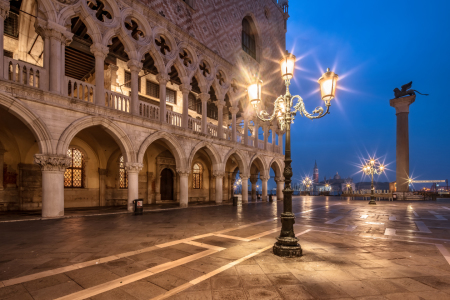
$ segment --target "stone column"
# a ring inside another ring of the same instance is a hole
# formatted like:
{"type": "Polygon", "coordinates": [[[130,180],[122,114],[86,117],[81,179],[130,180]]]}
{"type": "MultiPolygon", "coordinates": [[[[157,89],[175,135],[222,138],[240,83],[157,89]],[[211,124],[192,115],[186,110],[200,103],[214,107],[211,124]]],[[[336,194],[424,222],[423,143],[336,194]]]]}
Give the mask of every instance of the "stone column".
{"type": "Polygon", "coordinates": [[[156,175],[155,190],[155,204],[156,202],[157,201],[161,201],[161,195],[160,191],[161,183],[161,173],[159,172],[160,173],[156,175]]]}
{"type": "Polygon", "coordinates": [[[61,85],[60,90],[62,95],[67,95],[67,91],[66,93],[67,87],[65,77],[65,54],[66,46],[68,46],[70,45],[72,41],[71,39],[67,39],[63,37],[61,44],[61,85]]]}
{"type": "Polygon", "coordinates": [[[189,109],[189,94],[192,88],[190,84],[186,85],[187,84],[182,84],[180,87],[183,97],[182,112],[183,110],[182,117],[182,128],[187,129],[188,129],[189,109]]]}
{"type": "Polygon", "coordinates": [[[254,147],[258,149],[259,147],[259,136],[258,138],[259,132],[259,122],[257,118],[258,117],[255,117],[254,124],[255,124],[254,129],[254,147]]]}
{"type": "Polygon", "coordinates": [[[409,107],[415,100],[415,95],[405,97],[393,99],[390,100],[390,105],[396,109],[397,121],[397,131],[396,154],[396,174],[397,192],[407,192],[409,189],[408,181],[409,175],[409,132],[408,123],[409,107]]]}
{"type": "Polygon", "coordinates": [[[269,127],[266,125],[263,126],[264,134],[264,150],[268,150],[268,141],[269,131],[269,127]]]}
{"type": "Polygon", "coordinates": [[[257,201],[257,195],[256,184],[258,179],[257,175],[251,175],[250,178],[251,185],[252,191],[252,201],[257,201]]]}
{"type": "Polygon", "coordinates": [[[66,156],[35,154],[34,162],[41,167],[42,175],[42,218],[55,218],[64,216],[64,173],[66,168],[70,166],[71,159],[66,156]]]}
{"type": "Polygon", "coordinates": [[[139,72],[141,71],[142,67],[142,63],[136,60],[129,60],[127,63],[128,68],[130,69],[131,77],[131,100],[130,109],[131,114],[135,115],[139,115],[139,79],[139,72]]]}
{"type": "Polygon", "coordinates": [[[42,37],[44,40],[44,51],[43,66],[46,71],[45,77],[41,75],[40,79],[42,84],[42,87],[44,91],[49,91],[50,78],[49,73],[50,75],[50,41],[49,37],[44,34],[43,33],[42,37]]]}
{"type": "Polygon", "coordinates": [[[188,207],[188,201],[189,197],[188,192],[189,188],[188,181],[189,176],[189,172],[184,170],[183,171],[179,170],[177,170],[180,180],[180,207],[188,207]]]}
{"type": "Polygon", "coordinates": [[[215,200],[215,182],[213,174],[212,173],[209,177],[209,201],[211,201],[215,200]]]}
{"type": "Polygon", "coordinates": [[[284,178],[280,177],[276,177],[275,180],[277,185],[276,190],[277,202],[278,200],[282,200],[284,199],[283,195],[284,183],[284,178]]]}
{"type": "Polygon", "coordinates": [[[99,106],[105,106],[105,99],[104,76],[104,61],[106,57],[109,52],[109,48],[101,44],[98,43],[91,45],[90,50],[94,55],[95,59],[95,104],[99,106]]]}
{"type": "Polygon", "coordinates": [[[233,142],[237,142],[237,137],[236,133],[237,129],[236,119],[236,115],[239,111],[239,109],[240,108],[232,106],[234,107],[230,107],[229,110],[232,114],[232,134],[231,141],[233,142]]]}
{"type": "Polygon", "coordinates": [[[156,77],[159,83],[159,88],[160,88],[159,92],[160,100],[160,122],[164,124],[166,124],[166,87],[167,83],[170,79],[168,75],[162,74],[158,74],[156,77]]]}
{"type": "Polygon", "coordinates": [[[154,192],[152,188],[153,184],[153,172],[147,172],[147,203],[150,204],[155,204],[156,202],[156,200],[154,196],[153,197],[153,192],[154,192]]]}
{"type": "Polygon", "coordinates": [[[249,177],[240,175],[242,176],[239,177],[241,178],[242,186],[242,202],[244,203],[248,203],[248,181],[249,177]]]}
{"type": "Polygon", "coordinates": [[[130,163],[126,162],[125,167],[127,172],[128,180],[128,202],[127,209],[129,212],[133,212],[134,208],[133,201],[139,198],[139,173],[143,166],[141,163],[130,163]]]}
{"type": "Polygon", "coordinates": [[[223,108],[225,105],[225,101],[220,99],[215,103],[218,109],[218,126],[217,137],[221,139],[223,139],[223,108]]]}
{"type": "Polygon", "coordinates": [[[215,176],[215,200],[216,204],[222,204],[223,198],[223,180],[224,174],[225,173],[216,171],[213,175],[215,176]]]}
{"type": "Polygon", "coordinates": [[[4,157],[4,153],[7,152],[5,149],[0,149],[0,190],[2,190],[4,189],[3,182],[4,177],[3,176],[4,157]]]}
{"type": "Polygon", "coordinates": [[[262,200],[263,202],[267,202],[268,200],[268,196],[267,198],[268,190],[267,192],[268,186],[268,181],[270,177],[268,176],[260,176],[260,178],[262,182],[262,200]]]}
{"type": "MultiPolygon", "coordinates": [[[[280,146],[280,148],[283,149],[283,145],[282,147],[283,141],[283,132],[279,131],[278,134],[278,146],[280,146]]],[[[281,150],[281,154],[282,154],[282,150],[281,150]]]]}
{"type": "Polygon", "coordinates": [[[101,168],[98,169],[99,175],[99,206],[105,206],[106,204],[106,183],[107,169],[99,169],[101,168]]]}
{"type": "MultiPolygon", "coordinates": [[[[9,13],[10,4],[9,1],[5,1],[3,0],[1,1],[0,2],[0,32],[1,36],[0,41],[0,47],[1,51],[0,56],[0,79],[5,77],[4,76],[5,71],[4,66],[4,50],[3,52],[4,46],[4,22],[7,17],[8,17],[9,13]]],[[[2,164],[2,168],[1,172],[3,172],[3,166],[2,164]]],[[[3,185],[3,180],[1,184],[3,185]]]]}
{"type": "Polygon", "coordinates": [[[207,102],[210,98],[210,97],[209,93],[202,93],[199,95],[202,103],[202,118],[201,129],[202,133],[207,134],[208,134],[207,121],[207,102]]]}
{"type": "Polygon", "coordinates": [[[271,129],[272,139],[271,138],[272,142],[272,152],[275,152],[276,147],[275,134],[276,126],[271,126],[270,129],[271,129]]]}
{"type": "Polygon", "coordinates": [[[249,122],[248,118],[244,117],[244,145],[247,146],[248,146],[248,122],[249,122]]]}

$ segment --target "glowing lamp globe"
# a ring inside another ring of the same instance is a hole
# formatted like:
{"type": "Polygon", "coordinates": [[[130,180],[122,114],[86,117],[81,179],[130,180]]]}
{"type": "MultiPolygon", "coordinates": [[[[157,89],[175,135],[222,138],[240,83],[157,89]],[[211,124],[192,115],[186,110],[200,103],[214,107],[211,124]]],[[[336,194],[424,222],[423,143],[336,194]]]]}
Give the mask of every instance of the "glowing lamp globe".
{"type": "Polygon", "coordinates": [[[327,101],[329,101],[336,97],[335,96],[336,88],[338,79],[338,75],[331,71],[330,71],[328,67],[326,74],[325,72],[320,79],[319,78],[318,82],[320,86],[321,96],[322,100],[327,101]]]}
{"type": "Polygon", "coordinates": [[[282,78],[285,80],[289,80],[293,77],[294,73],[295,65],[295,60],[296,60],[295,56],[291,54],[286,50],[285,56],[281,59],[280,63],[281,71],[282,78]]]}
{"type": "Polygon", "coordinates": [[[257,108],[261,102],[261,91],[262,81],[260,80],[256,80],[255,83],[251,84],[248,88],[247,90],[250,103],[251,103],[255,110],[257,108]]]}

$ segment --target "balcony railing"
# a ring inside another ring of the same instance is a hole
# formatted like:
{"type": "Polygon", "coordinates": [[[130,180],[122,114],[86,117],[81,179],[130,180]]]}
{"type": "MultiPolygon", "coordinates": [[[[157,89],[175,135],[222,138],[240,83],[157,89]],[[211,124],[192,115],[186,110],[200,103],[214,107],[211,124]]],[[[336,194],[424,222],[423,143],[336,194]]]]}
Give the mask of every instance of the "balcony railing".
{"type": "Polygon", "coordinates": [[[119,93],[107,90],[105,92],[105,105],[108,107],[125,112],[130,112],[130,97],[119,93]]]}
{"type": "Polygon", "coordinates": [[[89,84],[88,83],[65,76],[65,82],[63,94],[69,97],[75,98],[89,102],[94,102],[95,96],[95,85],[89,84]]]}
{"type": "MultiPolygon", "coordinates": [[[[4,76],[5,80],[13,82],[17,84],[24,85],[43,90],[48,90],[48,81],[47,70],[41,67],[32,64],[17,60],[8,57],[4,57],[4,76]]],[[[92,103],[95,103],[96,89],[95,85],[66,76],[64,76],[62,86],[62,95],[68,97],[92,103]]],[[[130,114],[131,97],[117,92],[105,90],[105,106],[117,110],[130,114]]],[[[160,107],[144,101],[139,101],[139,116],[155,121],[160,121],[160,107]]],[[[173,126],[182,127],[182,114],[172,111],[166,111],[166,122],[173,126]]],[[[201,125],[202,121],[199,119],[188,117],[188,129],[197,132],[202,132],[201,125]]],[[[213,124],[207,124],[207,135],[218,137],[218,126],[213,124]]],[[[223,128],[223,139],[231,141],[232,137],[232,129],[227,128],[223,128]]],[[[236,130],[236,142],[244,145],[244,135],[236,130]]],[[[282,154],[282,147],[270,144],[267,148],[275,152],[282,154]]],[[[248,137],[248,146],[254,147],[254,138],[248,137]]],[[[264,141],[258,141],[258,149],[264,149],[264,141]]]]}
{"type": "Polygon", "coordinates": [[[37,88],[42,88],[41,79],[46,77],[46,71],[44,68],[21,61],[15,60],[8,57],[4,57],[4,67],[5,65],[4,73],[4,77],[8,80],[16,83],[25,85],[37,88]]]}
{"type": "Polygon", "coordinates": [[[194,131],[195,132],[201,132],[201,119],[197,119],[190,117],[188,119],[188,127],[189,129],[194,131]]]}
{"type": "Polygon", "coordinates": [[[182,114],[177,113],[172,111],[166,111],[166,122],[171,125],[179,127],[183,126],[182,125],[182,114]]]}
{"type": "Polygon", "coordinates": [[[139,112],[140,116],[153,120],[159,120],[159,110],[160,108],[158,106],[150,104],[146,102],[140,101],[139,112]]]}

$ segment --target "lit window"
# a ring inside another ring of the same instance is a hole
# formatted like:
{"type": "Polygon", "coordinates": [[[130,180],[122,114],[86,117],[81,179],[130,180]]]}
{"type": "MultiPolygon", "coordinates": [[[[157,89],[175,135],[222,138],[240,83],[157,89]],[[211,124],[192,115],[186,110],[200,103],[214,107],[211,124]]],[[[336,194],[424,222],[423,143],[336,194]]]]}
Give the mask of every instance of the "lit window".
{"type": "Polygon", "coordinates": [[[249,21],[245,18],[242,22],[242,49],[252,57],[256,60],[256,49],[255,36],[252,29],[249,21]]]}
{"type": "Polygon", "coordinates": [[[84,157],[81,151],[75,148],[70,148],[67,152],[67,156],[71,158],[71,162],[70,166],[66,170],[64,176],[64,187],[69,188],[84,188],[84,167],[85,163],[84,161],[84,157]]]}
{"type": "Polygon", "coordinates": [[[119,187],[122,189],[127,189],[128,187],[128,181],[127,172],[125,168],[124,157],[122,156],[120,157],[119,170],[119,187]]]}
{"type": "Polygon", "coordinates": [[[193,166],[193,189],[201,189],[202,187],[202,181],[203,169],[201,165],[197,163],[193,166]]]}

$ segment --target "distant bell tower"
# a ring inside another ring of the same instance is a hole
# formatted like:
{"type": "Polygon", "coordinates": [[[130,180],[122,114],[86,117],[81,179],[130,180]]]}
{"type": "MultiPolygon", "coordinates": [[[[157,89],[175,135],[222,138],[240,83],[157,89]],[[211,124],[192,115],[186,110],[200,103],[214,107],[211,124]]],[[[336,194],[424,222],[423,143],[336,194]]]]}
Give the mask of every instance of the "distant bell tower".
{"type": "Polygon", "coordinates": [[[315,164],[313,174],[313,182],[317,184],[318,182],[319,184],[319,172],[316,161],[315,160],[315,164]]]}

